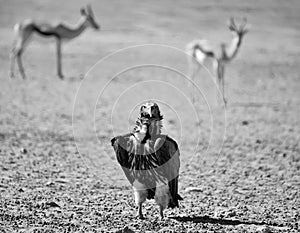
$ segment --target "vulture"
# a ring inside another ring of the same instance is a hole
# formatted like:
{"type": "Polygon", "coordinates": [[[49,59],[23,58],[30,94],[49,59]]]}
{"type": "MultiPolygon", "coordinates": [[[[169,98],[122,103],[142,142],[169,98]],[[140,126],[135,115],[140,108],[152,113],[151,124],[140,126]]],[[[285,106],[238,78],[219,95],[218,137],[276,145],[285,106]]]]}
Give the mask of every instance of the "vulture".
{"type": "Polygon", "coordinates": [[[180,155],[178,146],[175,140],[168,136],[161,133],[163,117],[157,104],[153,102],[147,102],[141,106],[139,115],[137,119],[136,124],[132,132],[124,135],[114,137],[111,141],[118,162],[123,170],[126,177],[132,186],[134,192],[135,202],[138,208],[136,216],[141,219],[145,219],[142,212],[142,204],[148,199],[154,199],[159,206],[161,220],[164,218],[163,211],[167,208],[172,208],[179,207],[179,201],[183,199],[178,193],[178,182],[180,163],[180,155]]]}

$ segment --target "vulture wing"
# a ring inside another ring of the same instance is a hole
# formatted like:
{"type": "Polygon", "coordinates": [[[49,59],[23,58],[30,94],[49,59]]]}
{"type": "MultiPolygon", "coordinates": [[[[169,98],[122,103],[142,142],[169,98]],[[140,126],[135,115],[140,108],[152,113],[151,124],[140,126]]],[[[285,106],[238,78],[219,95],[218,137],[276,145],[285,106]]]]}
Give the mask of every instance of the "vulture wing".
{"type": "Polygon", "coordinates": [[[131,168],[130,157],[131,157],[129,151],[130,137],[133,135],[131,134],[125,134],[127,135],[119,136],[118,136],[112,139],[111,142],[115,152],[118,163],[120,164],[126,176],[126,177],[130,183],[132,185],[134,181],[134,177],[132,173],[131,175],[130,168],[131,168]]]}
{"type": "Polygon", "coordinates": [[[178,193],[178,181],[180,164],[180,160],[179,158],[180,154],[178,146],[175,140],[167,136],[165,136],[161,142],[159,142],[159,138],[156,142],[156,155],[159,161],[160,166],[161,174],[163,177],[167,178],[168,182],[169,190],[172,198],[170,204],[169,202],[169,207],[173,208],[175,207],[179,207],[178,200],[182,200],[182,198],[178,193]]]}
{"type": "Polygon", "coordinates": [[[171,202],[169,203],[169,207],[178,207],[178,200],[182,200],[178,193],[178,179],[180,163],[179,156],[179,151],[177,143],[172,139],[165,135],[160,135],[153,139],[148,139],[145,143],[141,143],[135,138],[134,134],[127,134],[122,136],[118,136],[112,139],[111,142],[115,152],[118,163],[120,164],[127,178],[131,185],[134,185],[135,181],[144,185],[148,191],[148,198],[153,198],[155,194],[155,188],[157,183],[161,182],[166,183],[167,180],[171,197],[171,202]]]}

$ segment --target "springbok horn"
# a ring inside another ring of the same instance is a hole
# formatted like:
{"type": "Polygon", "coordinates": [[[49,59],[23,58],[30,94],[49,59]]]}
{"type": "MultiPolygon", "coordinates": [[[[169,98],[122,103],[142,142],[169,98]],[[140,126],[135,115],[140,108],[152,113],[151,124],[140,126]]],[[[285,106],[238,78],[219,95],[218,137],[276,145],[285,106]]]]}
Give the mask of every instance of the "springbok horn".
{"type": "Polygon", "coordinates": [[[93,12],[90,4],[87,4],[86,8],[88,13],[91,15],[93,15],[93,12]]]}

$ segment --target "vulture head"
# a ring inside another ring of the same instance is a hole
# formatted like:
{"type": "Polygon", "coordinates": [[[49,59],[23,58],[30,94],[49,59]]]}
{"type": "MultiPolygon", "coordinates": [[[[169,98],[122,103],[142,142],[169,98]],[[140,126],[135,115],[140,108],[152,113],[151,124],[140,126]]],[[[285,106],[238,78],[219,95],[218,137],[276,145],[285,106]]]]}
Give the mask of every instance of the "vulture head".
{"type": "Polygon", "coordinates": [[[140,111],[140,115],[136,123],[136,128],[134,129],[141,128],[139,129],[144,128],[146,132],[145,131],[145,136],[143,142],[149,138],[153,138],[161,134],[161,130],[162,126],[161,119],[162,121],[163,117],[160,112],[160,110],[157,104],[153,102],[146,102],[141,106],[140,111]]]}
{"type": "Polygon", "coordinates": [[[147,102],[143,104],[140,109],[140,116],[143,117],[153,120],[162,120],[163,118],[164,117],[160,114],[160,110],[157,104],[153,102],[147,102]]]}

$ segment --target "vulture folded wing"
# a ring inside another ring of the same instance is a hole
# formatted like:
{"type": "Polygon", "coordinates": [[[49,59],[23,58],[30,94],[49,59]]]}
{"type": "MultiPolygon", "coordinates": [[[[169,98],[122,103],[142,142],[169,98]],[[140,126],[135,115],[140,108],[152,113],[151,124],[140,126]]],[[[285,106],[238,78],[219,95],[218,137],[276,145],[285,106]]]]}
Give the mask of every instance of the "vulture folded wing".
{"type": "Polygon", "coordinates": [[[149,192],[150,197],[152,198],[155,191],[155,188],[158,183],[168,183],[170,193],[172,197],[168,207],[178,207],[178,200],[182,200],[178,193],[178,179],[180,163],[178,144],[172,139],[165,135],[161,135],[154,140],[149,140],[144,144],[139,143],[132,134],[127,134],[122,136],[118,136],[112,139],[111,142],[115,152],[118,163],[120,164],[130,184],[133,185],[137,182],[145,187],[149,192]]]}
{"type": "Polygon", "coordinates": [[[144,188],[149,189],[155,188],[157,182],[159,178],[156,169],[160,165],[152,146],[150,145],[149,141],[143,144],[138,141],[133,134],[127,134],[125,135],[116,137],[111,140],[116,156],[118,162],[121,166],[129,182],[133,185],[135,181],[143,185],[144,188]]]}
{"type": "Polygon", "coordinates": [[[163,177],[167,178],[168,182],[169,189],[172,199],[170,203],[169,202],[169,207],[173,208],[179,206],[178,201],[178,200],[182,200],[182,198],[178,193],[178,180],[180,164],[180,160],[179,158],[180,154],[178,146],[176,142],[171,138],[167,136],[165,136],[164,141],[163,139],[160,143],[158,139],[155,146],[156,150],[156,155],[159,161],[160,168],[160,172],[163,177]]]}
{"type": "Polygon", "coordinates": [[[118,163],[120,164],[126,176],[126,177],[130,183],[132,185],[134,181],[134,177],[132,173],[130,171],[131,166],[130,159],[129,146],[130,138],[131,134],[126,134],[126,135],[114,137],[111,141],[111,143],[114,149],[118,163]]]}

